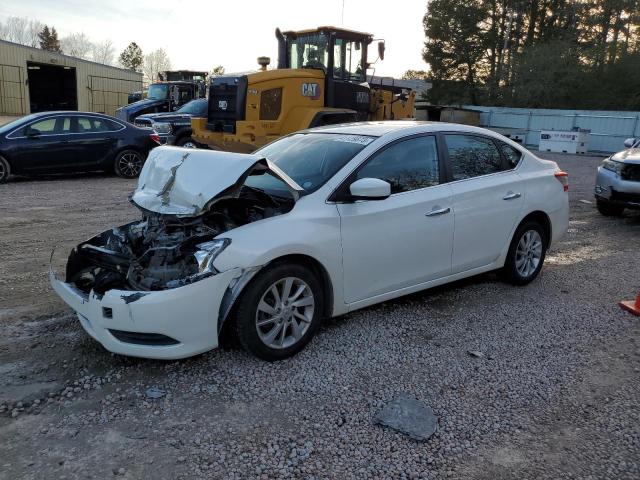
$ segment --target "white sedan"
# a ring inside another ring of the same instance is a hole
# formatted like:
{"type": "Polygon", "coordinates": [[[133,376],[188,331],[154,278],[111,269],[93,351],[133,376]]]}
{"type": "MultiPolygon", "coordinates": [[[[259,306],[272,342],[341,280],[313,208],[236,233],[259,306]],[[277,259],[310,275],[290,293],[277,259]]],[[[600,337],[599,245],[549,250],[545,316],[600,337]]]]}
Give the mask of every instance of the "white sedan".
{"type": "Polygon", "coordinates": [[[216,348],[222,325],[229,322],[245,349],[264,360],[280,360],[295,354],[310,341],[324,317],[337,316],[373,304],[491,270],[500,270],[507,280],[519,286],[533,281],[541,270],[547,249],[565,233],[568,225],[568,177],[554,162],[541,160],[521,146],[489,130],[453,124],[397,121],[330,126],[295,133],[278,140],[249,155],[159,146],[151,152],[130,201],[142,211],[142,219],[104,232],[77,246],[69,257],[64,282],[51,272],[52,287],[76,311],[83,328],[109,351],[132,356],[166,359],[183,358],[216,348]]]}

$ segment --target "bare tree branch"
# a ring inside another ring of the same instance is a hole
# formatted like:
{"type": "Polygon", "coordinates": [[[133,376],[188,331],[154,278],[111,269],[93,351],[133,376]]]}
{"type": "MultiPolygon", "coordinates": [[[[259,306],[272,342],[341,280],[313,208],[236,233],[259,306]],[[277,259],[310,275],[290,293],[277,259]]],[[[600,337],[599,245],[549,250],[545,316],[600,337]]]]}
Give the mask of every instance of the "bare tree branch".
{"type": "Polygon", "coordinates": [[[37,47],[39,42],[38,33],[40,33],[44,25],[40,22],[36,20],[23,17],[17,17],[13,16],[8,18],[4,23],[0,23],[0,39],[32,47],[37,47]]]}
{"type": "Polygon", "coordinates": [[[61,47],[64,53],[67,55],[90,60],[92,52],[95,47],[86,34],[82,33],[74,33],[61,39],[61,47]]]}
{"type": "Polygon", "coordinates": [[[92,50],[92,59],[93,61],[107,65],[114,65],[115,50],[113,44],[111,40],[108,39],[101,42],[94,43],[92,50]]]}
{"type": "Polygon", "coordinates": [[[158,79],[158,73],[167,70],[171,69],[171,62],[166,51],[164,49],[160,48],[144,56],[143,73],[145,82],[152,83],[158,79]]]}

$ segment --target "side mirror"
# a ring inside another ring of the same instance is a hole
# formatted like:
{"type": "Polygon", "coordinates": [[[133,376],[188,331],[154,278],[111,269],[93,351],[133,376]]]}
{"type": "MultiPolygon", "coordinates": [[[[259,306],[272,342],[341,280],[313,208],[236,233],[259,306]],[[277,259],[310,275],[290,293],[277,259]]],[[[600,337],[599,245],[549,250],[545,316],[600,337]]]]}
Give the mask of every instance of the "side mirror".
{"type": "Polygon", "coordinates": [[[349,188],[352,200],[380,200],[388,198],[391,193],[391,185],[387,182],[383,180],[375,178],[362,178],[352,183],[349,188]]]}
{"type": "Polygon", "coordinates": [[[40,131],[36,130],[37,129],[28,128],[25,133],[25,136],[28,138],[32,138],[34,139],[39,137],[40,135],[40,131]]]}
{"type": "Polygon", "coordinates": [[[385,46],[385,42],[383,41],[379,41],[377,45],[378,51],[378,55],[380,59],[380,60],[384,60],[385,46]]]}
{"type": "Polygon", "coordinates": [[[634,145],[637,139],[633,138],[627,138],[624,142],[624,147],[627,148],[632,148],[634,145]]]}

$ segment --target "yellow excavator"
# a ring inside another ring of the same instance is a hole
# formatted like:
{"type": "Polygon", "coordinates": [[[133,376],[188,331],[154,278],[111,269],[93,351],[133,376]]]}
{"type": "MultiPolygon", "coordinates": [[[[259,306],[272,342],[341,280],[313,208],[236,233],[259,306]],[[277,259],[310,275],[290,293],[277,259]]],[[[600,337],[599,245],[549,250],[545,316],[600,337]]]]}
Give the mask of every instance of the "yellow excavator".
{"type": "MultiPolygon", "coordinates": [[[[269,57],[257,58],[262,70],[246,74],[217,76],[210,80],[207,118],[192,118],[192,137],[195,142],[210,149],[247,153],[288,133],[317,126],[355,121],[401,119],[412,118],[416,91],[395,85],[393,80],[367,78],[368,60],[368,47],[374,40],[371,34],[332,27],[321,27],[311,30],[281,32],[276,28],[278,44],[278,69],[268,70],[269,57]]],[[[384,41],[378,41],[378,58],[383,60],[385,47],[384,41]]]]}

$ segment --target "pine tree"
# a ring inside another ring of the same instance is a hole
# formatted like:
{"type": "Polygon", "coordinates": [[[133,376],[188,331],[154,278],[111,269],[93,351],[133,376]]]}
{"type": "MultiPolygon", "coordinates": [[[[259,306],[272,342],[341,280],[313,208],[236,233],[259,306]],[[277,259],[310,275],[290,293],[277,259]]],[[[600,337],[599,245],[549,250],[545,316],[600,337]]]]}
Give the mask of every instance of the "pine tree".
{"type": "Polygon", "coordinates": [[[38,35],[40,48],[43,50],[59,53],[62,53],[62,51],[55,26],[50,29],[46,24],[38,35]]]}
{"type": "Polygon", "coordinates": [[[134,42],[131,42],[119,56],[119,61],[122,67],[135,71],[140,71],[143,63],[143,56],[141,48],[134,42]]]}

